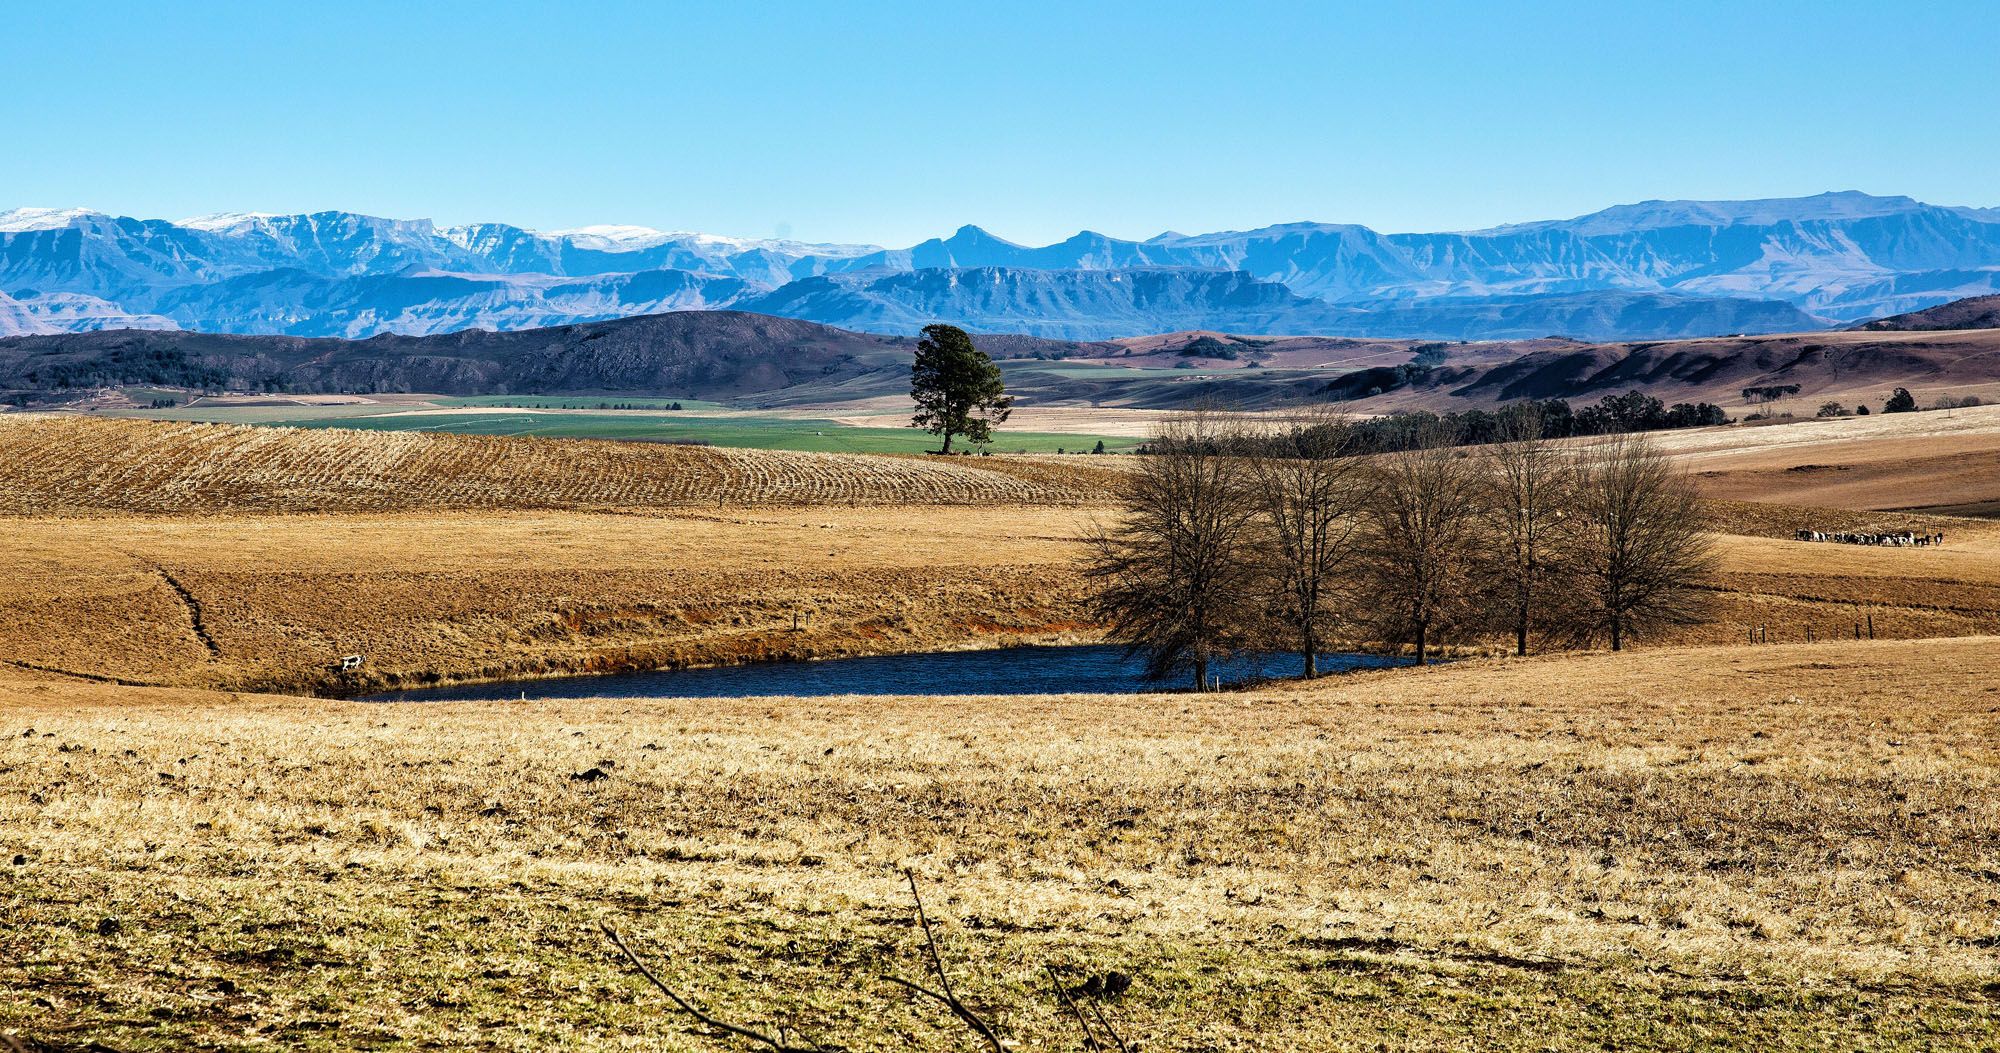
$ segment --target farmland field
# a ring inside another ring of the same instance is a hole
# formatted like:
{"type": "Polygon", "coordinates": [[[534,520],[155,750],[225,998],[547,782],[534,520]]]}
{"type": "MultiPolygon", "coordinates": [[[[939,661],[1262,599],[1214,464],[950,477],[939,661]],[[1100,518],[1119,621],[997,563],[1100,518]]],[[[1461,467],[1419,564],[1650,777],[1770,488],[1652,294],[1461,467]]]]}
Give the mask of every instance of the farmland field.
{"type": "MultiPolygon", "coordinates": [[[[636,440],[759,449],[862,453],[920,453],[938,448],[937,438],[909,428],[852,427],[825,420],[748,416],[710,417],[677,413],[658,415],[629,412],[510,413],[499,411],[475,414],[407,412],[387,415],[346,417],[325,421],[271,421],[302,427],[331,427],[394,431],[435,431],[466,434],[636,440]]],[[[1006,452],[1082,452],[1101,439],[1109,452],[1126,451],[1137,445],[1134,440],[1115,436],[1025,432],[1010,430],[1003,432],[992,448],[1006,452]]]]}
{"type": "MultiPolygon", "coordinates": [[[[274,399],[251,404],[198,402],[169,409],[118,409],[114,415],[141,419],[380,431],[431,431],[458,434],[620,440],[742,448],[823,452],[915,454],[937,449],[937,437],[903,426],[908,414],[881,422],[889,426],[859,425],[834,419],[729,410],[715,403],[684,399],[607,396],[488,396],[476,397],[406,396],[390,404],[372,400],[311,406],[274,399]]],[[[1108,453],[1129,451],[1140,443],[1134,436],[1091,432],[1047,432],[1007,428],[998,433],[992,452],[1086,452],[1102,441],[1108,453]]]]}
{"type": "Polygon", "coordinates": [[[794,1028],[851,1049],[965,1049],[950,1022],[876,978],[922,970],[903,869],[916,873],[959,987],[1024,1048],[1080,1049],[1047,979],[1128,974],[1132,990],[1095,1004],[1150,1050],[1482,1048],[1986,1049],[2000,1038],[2000,523],[1889,510],[1893,481],[1842,507],[1787,503],[1790,463],[1901,464],[1894,443],[1943,442],[1970,456],[1993,430],[1743,431],[1734,454],[1690,432],[1680,453],[1717,496],[1716,620],[1632,652],[1463,661],[1213,695],[862,697],[374,705],[328,697],[384,686],[751,660],[1096,640],[1077,557],[1132,458],[1031,456],[942,459],[20,415],[0,425],[0,1028],[51,1048],[721,1048],[633,978],[594,926],[616,923],[674,984],[730,1018],[794,1028]],[[1792,542],[1792,530],[1908,526],[1946,533],[1941,548],[1885,549],[1792,542]]]}
{"type": "Polygon", "coordinates": [[[550,409],[607,409],[617,406],[638,409],[666,410],[678,406],[683,410],[718,410],[726,408],[723,404],[689,398],[629,396],[570,396],[503,395],[499,396],[438,396],[425,399],[441,406],[510,407],[550,409]]]}

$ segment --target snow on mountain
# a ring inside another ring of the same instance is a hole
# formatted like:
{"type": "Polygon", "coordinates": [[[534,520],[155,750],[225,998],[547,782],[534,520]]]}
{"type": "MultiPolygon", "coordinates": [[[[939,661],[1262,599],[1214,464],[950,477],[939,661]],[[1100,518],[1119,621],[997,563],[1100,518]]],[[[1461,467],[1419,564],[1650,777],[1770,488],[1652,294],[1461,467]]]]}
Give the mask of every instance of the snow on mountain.
{"type": "Polygon", "coordinates": [[[640,226],[616,225],[595,225],[577,228],[547,232],[550,236],[566,240],[578,247],[611,252],[629,252],[652,247],[672,241],[694,239],[694,235],[666,232],[640,226]]]}
{"type": "Polygon", "coordinates": [[[17,208],[0,213],[0,233],[7,233],[62,229],[70,226],[80,219],[103,216],[105,214],[82,208],[59,209],[41,208],[17,208]]]}
{"type": "Polygon", "coordinates": [[[178,220],[175,225],[189,229],[207,231],[238,231],[259,225],[266,221],[277,218],[277,214],[260,212],[230,212],[178,220]]]}
{"type": "Polygon", "coordinates": [[[594,225],[537,233],[564,241],[577,248],[603,252],[636,252],[673,243],[699,251],[705,250],[722,253],[770,252],[794,257],[815,256],[846,259],[881,250],[876,246],[809,243],[788,240],[747,238],[686,231],[663,231],[641,226],[619,225],[594,225]]]}

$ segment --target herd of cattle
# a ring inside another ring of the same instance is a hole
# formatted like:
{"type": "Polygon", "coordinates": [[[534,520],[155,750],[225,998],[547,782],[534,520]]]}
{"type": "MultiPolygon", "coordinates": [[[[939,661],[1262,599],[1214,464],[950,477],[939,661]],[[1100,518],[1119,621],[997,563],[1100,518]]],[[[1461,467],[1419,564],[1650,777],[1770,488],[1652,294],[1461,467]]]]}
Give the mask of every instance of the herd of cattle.
{"type": "Polygon", "coordinates": [[[1915,546],[1919,547],[1941,544],[1944,538],[1943,533],[1919,534],[1909,531],[1879,532],[1829,532],[1806,529],[1798,529],[1795,534],[1795,540],[1804,541],[1907,547],[1915,546]]]}

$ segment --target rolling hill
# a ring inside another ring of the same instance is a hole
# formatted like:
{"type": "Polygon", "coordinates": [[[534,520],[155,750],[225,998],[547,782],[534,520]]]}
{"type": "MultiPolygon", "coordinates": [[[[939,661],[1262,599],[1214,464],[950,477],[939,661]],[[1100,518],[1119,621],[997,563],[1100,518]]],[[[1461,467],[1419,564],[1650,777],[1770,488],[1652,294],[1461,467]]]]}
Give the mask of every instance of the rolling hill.
{"type": "Polygon", "coordinates": [[[2000,329],[2000,294],[1963,299],[1923,310],[1870,321],[1854,327],[1857,332],[2000,329]]]}
{"type": "Polygon", "coordinates": [[[1488,408],[1519,399],[1546,398],[1587,401],[1636,389],[1670,403],[1706,401],[1748,412],[1750,406],[1811,417],[1823,402],[1838,402],[1850,411],[1863,404],[1878,410],[1895,387],[1908,387],[1925,406],[1941,395],[2000,397],[2000,331],[1880,333],[1815,333],[1634,343],[1584,344],[1536,349],[1496,364],[1446,365],[1419,373],[1401,385],[1384,381],[1359,391],[1348,377],[1327,386],[1359,412],[1488,408]],[[1745,394],[1751,388],[1781,390],[1776,396],[1745,394]]]}
{"type": "Polygon", "coordinates": [[[916,341],[844,331],[803,321],[734,312],[684,312],[505,333],[474,329],[439,336],[380,335],[363,340],[127,331],[20,337],[0,341],[0,388],[39,390],[144,384],[227,390],[314,392],[354,391],[465,394],[657,392],[696,397],[726,397],[857,376],[881,367],[908,363],[916,341]]]}
{"type": "MultiPolygon", "coordinates": [[[[1747,404],[1746,388],[1780,388],[1794,412],[1811,412],[1823,401],[1878,403],[1895,387],[1908,387],[1926,404],[1941,394],[2000,397],[2000,330],[1919,328],[1986,318],[1976,300],[1893,322],[1906,328],[1629,342],[1587,342],[1563,338],[1451,343],[1400,338],[1266,337],[1199,329],[1116,341],[1078,342],[1023,335],[980,335],[980,346],[1006,363],[1009,388],[1030,404],[1166,408],[1204,403],[1252,408],[1305,400],[1344,400],[1357,412],[1484,407],[1532,397],[1589,400],[1638,388],[1665,400],[1747,404]]],[[[126,330],[0,338],[0,389],[24,396],[147,385],[210,391],[475,395],[628,393],[739,400],[762,407],[843,404],[905,393],[915,339],[857,332],[790,318],[731,311],[689,311],[512,332],[473,330],[429,336],[380,335],[361,340],[126,330]]],[[[998,311],[1017,302],[1022,288],[995,274],[980,286],[998,311]]],[[[1266,290],[1237,302],[1242,283],[1222,283],[1217,300],[1254,314],[1266,290]]],[[[1109,311],[1134,289],[1098,289],[1109,311]]],[[[916,272],[896,288],[924,289],[930,272],[916,272]]],[[[1211,277],[1194,271],[1180,276],[1198,284],[1211,277]]],[[[1111,274],[1087,279],[1112,286],[1111,274]]]]}

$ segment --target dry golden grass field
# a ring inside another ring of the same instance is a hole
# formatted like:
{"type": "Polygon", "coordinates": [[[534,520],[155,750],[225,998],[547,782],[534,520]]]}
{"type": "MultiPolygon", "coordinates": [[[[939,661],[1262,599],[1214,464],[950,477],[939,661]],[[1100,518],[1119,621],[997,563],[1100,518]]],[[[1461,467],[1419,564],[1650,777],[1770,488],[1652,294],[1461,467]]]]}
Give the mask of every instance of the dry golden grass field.
{"type": "Polygon", "coordinates": [[[741,1020],[791,1024],[853,1049],[968,1049],[964,1035],[878,978],[922,969],[900,867],[921,878],[963,992],[1027,1048],[1078,1049],[1046,990],[1045,963],[1075,979],[1116,969],[1135,982],[1107,1011],[1148,1049],[1980,1049],[2000,1040],[2000,699],[1991,638],[1735,649],[1715,648],[1476,663],[1219,696],[642,701],[390,706],[22,680],[0,683],[0,829],[12,859],[0,900],[0,1021],[51,1043],[129,1048],[716,1048],[628,975],[593,926],[615,922],[683,989],[741,1020]]]}
{"type": "MultiPolygon", "coordinates": [[[[469,1048],[726,1049],[632,977],[593,926],[615,922],[672,982],[733,1019],[799,1027],[835,1049],[969,1049],[971,1035],[879,978],[923,970],[901,868],[917,873],[961,990],[1024,1049],[1080,1050],[1046,979],[1127,972],[1134,986],[1102,1007],[1142,1049],[1993,1049],[2000,1028],[2000,522],[1890,512],[1893,480],[1810,509],[1783,485],[1797,463],[1896,464],[1882,449],[1929,435],[1738,429],[1675,441],[1716,497],[1718,621],[1636,652],[1465,662],[1214,695],[601,701],[390,706],[252,691],[346,692],[377,684],[1091,638],[1076,561],[1120,458],[888,458],[24,417],[0,422],[0,1037],[28,1049],[469,1048]],[[1789,541],[1797,527],[1941,529],[1942,548],[1880,549],[1789,541]],[[329,665],[348,652],[367,656],[362,675],[343,679],[329,665]]],[[[2000,432],[1999,419],[1946,440],[1962,455],[2000,432]]]]}
{"type": "Polygon", "coordinates": [[[2000,405],[1959,410],[1804,421],[1769,427],[1705,429],[1662,435],[1657,442],[1677,454],[1711,494],[1721,498],[1858,509],[1926,509],[1943,512],[2000,513],[2000,405]]]}

